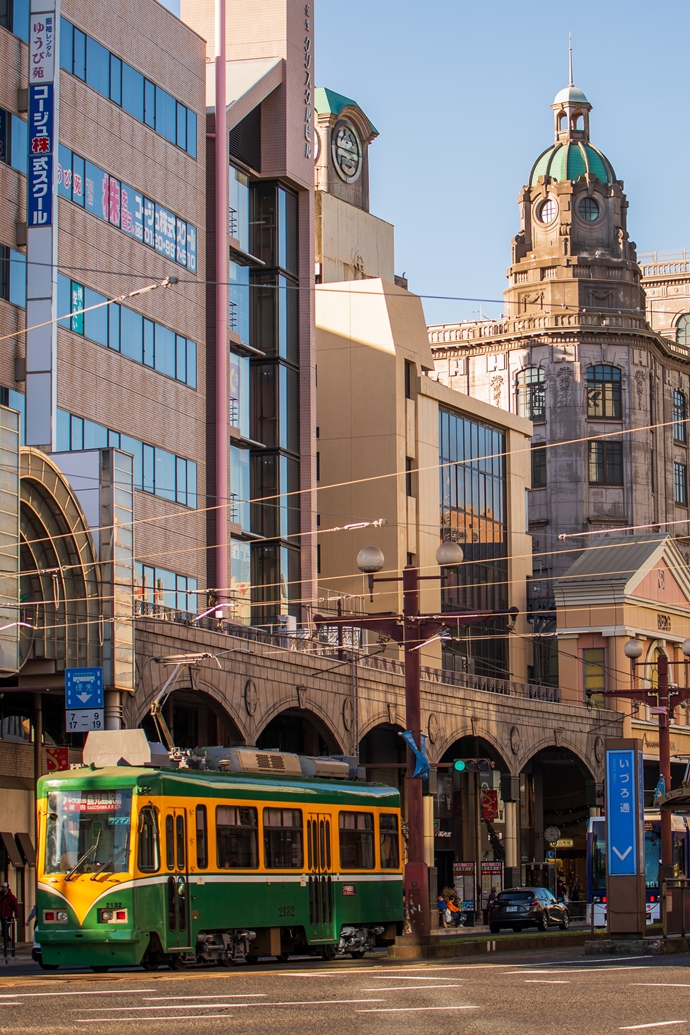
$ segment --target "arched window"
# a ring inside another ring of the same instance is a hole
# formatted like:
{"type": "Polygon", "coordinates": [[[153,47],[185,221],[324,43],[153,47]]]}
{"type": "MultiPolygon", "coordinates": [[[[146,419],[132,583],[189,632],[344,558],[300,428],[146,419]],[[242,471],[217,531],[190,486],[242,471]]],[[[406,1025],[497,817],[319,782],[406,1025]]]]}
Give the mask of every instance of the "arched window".
{"type": "Polygon", "coordinates": [[[683,345],[690,346],[690,314],[682,314],[679,319],[676,326],[677,334],[677,342],[683,345]]]}
{"type": "Polygon", "coordinates": [[[678,442],[682,443],[686,443],[686,430],[687,406],[685,394],[682,391],[676,390],[673,393],[673,439],[678,442]]]}
{"type": "Polygon", "coordinates": [[[619,368],[606,364],[598,364],[587,367],[587,416],[591,418],[603,418],[622,419],[622,410],[621,373],[619,368]]]}
{"type": "Polygon", "coordinates": [[[518,414],[534,421],[542,421],[546,419],[545,391],[545,371],[539,367],[528,367],[517,374],[518,414]]]}

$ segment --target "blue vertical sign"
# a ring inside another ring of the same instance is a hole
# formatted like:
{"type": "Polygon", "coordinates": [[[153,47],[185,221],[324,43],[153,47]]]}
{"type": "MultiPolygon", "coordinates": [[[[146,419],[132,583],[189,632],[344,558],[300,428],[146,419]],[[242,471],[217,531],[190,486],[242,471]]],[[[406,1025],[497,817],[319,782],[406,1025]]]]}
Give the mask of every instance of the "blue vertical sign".
{"type": "Polygon", "coordinates": [[[40,85],[30,85],[28,137],[29,145],[28,192],[28,226],[52,225],[53,220],[53,162],[54,140],[53,123],[54,107],[53,82],[40,85]]]}
{"type": "Polygon", "coordinates": [[[640,834],[640,814],[641,804],[639,780],[635,772],[635,751],[631,749],[606,751],[606,783],[607,871],[609,876],[635,876],[638,872],[638,838],[640,834]]]}

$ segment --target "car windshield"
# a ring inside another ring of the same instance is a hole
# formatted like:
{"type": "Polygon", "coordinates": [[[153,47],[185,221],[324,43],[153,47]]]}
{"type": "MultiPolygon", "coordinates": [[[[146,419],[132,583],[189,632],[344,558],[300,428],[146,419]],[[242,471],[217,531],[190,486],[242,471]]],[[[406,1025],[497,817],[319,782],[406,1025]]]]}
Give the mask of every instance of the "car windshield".
{"type": "Polygon", "coordinates": [[[499,901],[503,903],[510,902],[523,902],[530,901],[535,897],[535,893],[530,891],[521,891],[517,892],[511,892],[501,893],[498,897],[499,901]]]}
{"type": "Polygon", "coordinates": [[[132,794],[129,790],[78,791],[51,791],[48,796],[48,817],[46,835],[44,868],[46,873],[93,873],[97,871],[120,872],[128,870],[128,859],[132,794]]]}

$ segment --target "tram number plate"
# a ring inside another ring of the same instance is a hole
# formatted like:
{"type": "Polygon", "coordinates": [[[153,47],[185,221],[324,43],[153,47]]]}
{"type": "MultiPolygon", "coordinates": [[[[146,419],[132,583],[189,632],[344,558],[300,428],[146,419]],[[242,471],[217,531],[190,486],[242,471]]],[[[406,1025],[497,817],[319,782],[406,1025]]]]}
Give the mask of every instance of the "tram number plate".
{"type": "Polygon", "coordinates": [[[279,917],[293,917],[295,914],[295,907],[292,905],[283,905],[278,907],[278,913],[279,917]]]}
{"type": "Polygon", "coordinates": [[[507,909],[508,912],[516,912],[518,908],[517,906],[508,906],[507,909]]]}

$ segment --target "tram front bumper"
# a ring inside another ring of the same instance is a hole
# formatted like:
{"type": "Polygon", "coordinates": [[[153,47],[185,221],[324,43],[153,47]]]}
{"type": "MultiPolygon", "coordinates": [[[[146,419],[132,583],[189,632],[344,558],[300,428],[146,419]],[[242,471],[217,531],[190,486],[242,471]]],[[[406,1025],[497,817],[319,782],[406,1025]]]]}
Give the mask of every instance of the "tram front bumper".
{"type": "Polygon", "coordinates": [[[38,940],[41,946],[73,944],[77,946],[81,943],[132,943],[139,942],[144,936],[142,930],[135,928],[99,929],[49,929],[42,927],[38,934],[38,940]]]}

